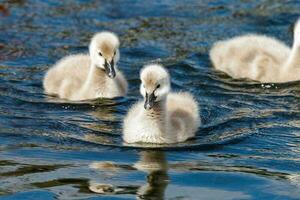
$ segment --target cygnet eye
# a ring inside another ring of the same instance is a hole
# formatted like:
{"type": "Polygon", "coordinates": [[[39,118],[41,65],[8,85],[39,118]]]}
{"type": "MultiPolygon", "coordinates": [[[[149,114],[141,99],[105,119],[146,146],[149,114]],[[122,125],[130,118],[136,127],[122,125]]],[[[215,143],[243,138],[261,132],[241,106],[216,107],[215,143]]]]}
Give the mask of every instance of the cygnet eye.
{"type": "Polygon", "coordinates": [[[156,88],[160,88],[160,84],[158,84],[156,88]]]}
{"type": "Polygon", "coordinates": [[[116,55],[116,51],[114,51],[114,57],[116,55]]]}
{"type": "Polygon", "coordinates": [[[98,52],[99,56],[102,56],[102,53],[100,52],[98,52]]]}

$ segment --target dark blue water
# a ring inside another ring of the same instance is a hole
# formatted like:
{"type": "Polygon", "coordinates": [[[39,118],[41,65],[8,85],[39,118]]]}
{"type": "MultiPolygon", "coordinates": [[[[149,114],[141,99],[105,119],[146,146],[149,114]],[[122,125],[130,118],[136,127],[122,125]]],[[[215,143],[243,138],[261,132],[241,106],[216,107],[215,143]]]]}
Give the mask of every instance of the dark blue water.
{"type": "Polygon", "coordinates": [[[84,1],[67,1],[5,0],[0,3],[0,199],[189,199],[300,199],[300,83],[278,84],[261,84],[240,80],[236,81],[212,69],[208,56],[208,52],[213,42],[243,33],[254,32],[270,35],[285,41],[289,46],[292,42],[292,25],[299,16],[300,1],[244,1],[199,1],[195,0],[137,1],[124,0],[84,1]],[[149,148],[126,146],[122,143],[121,135],[123,118],[131,104],[139,98],[139,71],[143,64],[158,62],[164,64],[172,74],[172,86],[174,90],[186,90],[192,92],[199,101],[202,123],[194,140],[172,146],[153,146],[149,148]],[[108,30],[118,33],[121,41],[121,59],[118,67],[125,73],[130,84],[129,97],[109,100],[105,99],[73,103],[45,96],[42,87],[42,79],[45,72],[58,59],[69,54],[87,51],[87,47],[92,34],[102,30],[108,30]]]}

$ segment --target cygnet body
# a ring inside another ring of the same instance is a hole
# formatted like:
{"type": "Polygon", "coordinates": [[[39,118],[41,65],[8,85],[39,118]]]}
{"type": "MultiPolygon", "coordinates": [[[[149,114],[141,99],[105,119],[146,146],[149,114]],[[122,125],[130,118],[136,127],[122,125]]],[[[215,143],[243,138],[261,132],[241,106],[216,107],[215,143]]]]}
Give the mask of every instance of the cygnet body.
{"type": "Polygon", "coordinates": [[[46,73],[43,83],[46,94],[57,96],[61,98],[75,101],[80,100],[93,99],[101,97],[106,98],[110,98],[127,95],[127,82],[122,73],[117,68],[117,63],[120,56],[118,48],[119,48],[119,40],[117,36],[110,32],[101,32],[94,35],[89,46],[89,54],[80,54],[67,56],[60,60],[51,68],[46,73]]]}
{"type": "Polygon", "coordinates": [[[123,138],[126,143],[154,143],[158,144],[182,142],[195,136],[195,133],[200,123],[198,111],[198,105],[192,95],[186,92],[178,93],[170,93],[170,80],[168,72],[160,65],[153,64],[144,67],[141,71],[140,76],[141,81],[140,92],[144,98],[144,101],[141,101],[132,106],[124,120],[123,138]]]}
{"type": "Polygon", "coordinates": [[[210,52],[210,58],[215,68],[226,73],[233,78],[238,79],[246,78],[264,83],[275,83],[295,81],[300,80],[300,20],[299,18],[294,29],[294,40],[293,47],[290,48],[282,42],[274,38],[261,35],[251,34],[249,35],[239,36],[228,40],[216,42],[213,46],[210,52]]]}

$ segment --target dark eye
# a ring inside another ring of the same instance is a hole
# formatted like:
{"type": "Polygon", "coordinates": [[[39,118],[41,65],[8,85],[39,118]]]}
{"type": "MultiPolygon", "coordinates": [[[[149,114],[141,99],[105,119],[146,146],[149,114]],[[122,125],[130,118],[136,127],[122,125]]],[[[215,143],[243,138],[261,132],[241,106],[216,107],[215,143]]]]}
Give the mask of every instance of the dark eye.
{"type": "Polygon", "coordinates": [[[101,52],[97,53],[100,55],[98,56],[102,56],[102,53],[101,52]]]}
{"type": "Polygon", "coordinates": [[[116,51],[114,51],[114,57],[116,55],[116,51]]]}
{"type": "Polygon", "coordinates": [[[156,88],[160,88],[160,84],[158,84],[156,88]]]}

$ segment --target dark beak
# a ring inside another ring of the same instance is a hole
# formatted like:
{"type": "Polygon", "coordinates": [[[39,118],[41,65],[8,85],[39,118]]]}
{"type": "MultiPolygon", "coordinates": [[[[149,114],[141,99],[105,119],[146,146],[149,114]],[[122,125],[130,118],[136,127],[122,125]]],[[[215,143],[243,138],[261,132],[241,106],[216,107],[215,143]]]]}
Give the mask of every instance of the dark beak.
{"type": "Polygon", "coordinates": [[[154,92],[151,94],[149,96],[147,92],[146,94],[144,107],[146,110],[150,110],[153,106],[156,98],[154,94],[154,92]]]}
{"type": "Polygon", "coordinates": [[[108,77],[113,78],[117,75],[116,74],[114,66],[114,62],[113,59],[110,63],[105,60],[104,66],[105,70],[105,74],[106,73],[108,77]]]}

